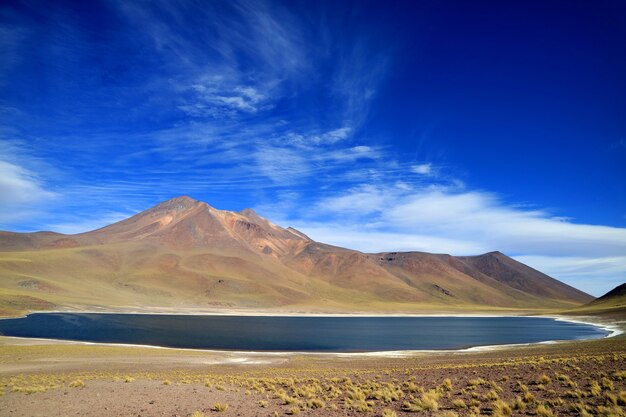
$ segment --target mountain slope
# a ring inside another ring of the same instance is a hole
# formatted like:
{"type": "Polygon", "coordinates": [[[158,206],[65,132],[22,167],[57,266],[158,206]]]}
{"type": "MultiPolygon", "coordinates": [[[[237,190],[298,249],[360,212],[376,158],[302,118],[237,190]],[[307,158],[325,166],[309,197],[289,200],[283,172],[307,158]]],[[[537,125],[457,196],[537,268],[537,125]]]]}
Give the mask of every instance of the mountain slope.
{"type": "Polygon", "coordinates": [[[0,311],[7,313],[23,310],[53,308],[57,306],[100,307],[125,306],[211,308],[275,308],[334,311],[392,311],[558,308],[572,307],[590,301],[591,297],[499,253],[493,253],[472,257],[458,257],[417,252],[368,254],[316,242],[295,229],[278,227],[249,209],[238,212],[223,211],[187,197],[177,197],[115,224],[82,234],[66,235],[50,232],[22,233],[0,232],[0,311]]]}
{"type": "Polygon", "coordinates": [[[569,311],[569,313],[576,314],[585,314],[606,316],[623,318],[626,317],[626,283],[623,283],[600,297],[584,305],[569,311]]]}

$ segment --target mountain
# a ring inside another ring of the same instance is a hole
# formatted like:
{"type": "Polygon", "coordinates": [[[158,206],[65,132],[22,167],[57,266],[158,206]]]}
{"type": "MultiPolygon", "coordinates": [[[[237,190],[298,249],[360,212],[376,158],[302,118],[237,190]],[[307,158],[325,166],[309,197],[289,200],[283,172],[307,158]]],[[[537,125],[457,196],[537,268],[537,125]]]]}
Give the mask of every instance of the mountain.
{"type": "Polygon", "coordinates": [[[587,314],[622,318],[626,317],[626,283],[623,283],[608,292],[602,296],[582,306],[578,307],[568,312],[575,314],[587,314]]]}
{"type": "Polygon", "coordinates": [[[188,197],[177,197],[120,222],[86,233],[67,235],[51,232],[22,233],[0,232],[0,313],[10,314],[21,311],[67,307],[86,308],[105,307],[239,308],[262,309],[273,308],[294,311],[426,311],[517,309],[556,309],[572,307],[591,301],[592,297],[545,275],[498,252],[466,257],[416,252],[393,252],[369,254],[316,242],[298,230],[277,226],[250,209],[237,212],[219,210],[188,197]]]}
{"type": "Polygon", "coordinates": [[[609,302],[620,302],[618,301],[624,302],[626,307],[626,283],[623,283],[608,292],[604,295],[591,302],[590,304],[597,304],[609,302]]]}

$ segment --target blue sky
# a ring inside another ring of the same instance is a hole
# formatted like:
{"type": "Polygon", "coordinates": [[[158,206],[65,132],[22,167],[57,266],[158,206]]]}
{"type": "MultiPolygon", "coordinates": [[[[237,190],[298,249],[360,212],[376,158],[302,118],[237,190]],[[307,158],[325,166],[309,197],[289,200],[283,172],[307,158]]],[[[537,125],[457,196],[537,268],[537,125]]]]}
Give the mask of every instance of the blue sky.
{"type": "Polygon", "coordinates": [[[367,251],[417,250],[465,255],[498,250],[597,296],[626,280],[626,3],[619,1],[576,2],[568,1],[494,2],[477,1],[335,2],[229,0],[225,1],[2,1],[0,12],[0,229],[19,231],[52,230],[72,234],[109,224],[174,196],[188,195],[221,209],[236,210],[251,207],[278,224],[295,226],[318,240],[367,251]]]}

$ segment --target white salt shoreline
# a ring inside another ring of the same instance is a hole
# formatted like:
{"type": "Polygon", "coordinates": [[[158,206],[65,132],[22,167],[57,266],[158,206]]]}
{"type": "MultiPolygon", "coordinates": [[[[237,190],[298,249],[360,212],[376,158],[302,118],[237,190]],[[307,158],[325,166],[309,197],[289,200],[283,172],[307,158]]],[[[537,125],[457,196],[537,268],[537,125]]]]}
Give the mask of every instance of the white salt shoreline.
{"type": "MultiPolygon", "coordinates": [[[[149,345],[77,341],[71,340],[6,336],[8,338],[31,341],[41,341],[70,344],[174,350],[210,353],[226,357],[219,360],[212,360],[210,364],[256,364],[255,361],[248,361],[249,357],[257,357],[296,356],[351,357],[360,356],[364,357],[397,358],[415,356],[426,353],[435,354],[468,353],[472,352],[491,351],[545,344],[554,344],[595,339],[561,340],[551,340],[528,343],[477,346],[460,349],[379,351],[369,352],[311,352],[289,351],[247,351],[179,348],[149,345]]],[[[603,338],[615,337],[623,333],[626,323],[622,322],[621,326],[616,323],[588,316],[534,315],[515,314],[457,313],[393,313],[389,314],[381,313],[318,313],[272,312],[262,311],[256,312],[246,311],[245,314],[236,310],[227,310],[219,312],[198,312],[132,311],[83,311],[70,309],[53,311],[34,311],[27,314],[42,313],[61,313],[126,314],[177,315],[247,316],[270,317],[507,317],[550,318],[555,320],[588,325],[603,329],[610,333],[603,338]]],[[[8,317],[0,319],[11,319],[8,317]]]]}

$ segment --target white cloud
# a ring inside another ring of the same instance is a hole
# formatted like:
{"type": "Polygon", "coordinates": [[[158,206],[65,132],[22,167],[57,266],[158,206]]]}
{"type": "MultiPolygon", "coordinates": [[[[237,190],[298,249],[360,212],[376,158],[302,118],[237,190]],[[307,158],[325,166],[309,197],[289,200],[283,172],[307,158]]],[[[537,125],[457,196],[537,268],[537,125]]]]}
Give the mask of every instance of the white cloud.
{"type": "Polygon", "coordinates": [[[288,183],[297,182],[299,178],[308,175],[310,169],[310,165],[306,157],[296,150],[278,147],[264,146],[258,149],[254,154],[256,168],[260,174],[270,179],[275,183],[288,183]]]}
{"type": "Polygon", "coordinates": [[[428,163],[424,163],[426,164],[422,164],[412,165],[411,170],[415,173],[422,175],[429,175],[433,174],[433,168],[432,164],[428,163]]]}
{"type": "Polygon", "coordinates": [[[465,241],[477,241],[482,246],[511,253],[538,253],[554,255],[595,255],[614,256],[626,252],[626,229],[604,226],[579,224],[552,216],[545,212],[505,204],[494,194],[476,191],[451,191],[446,187],[431,186],[412,192],[393,185],[387,186],[360,186],[340,195],[324,199],[317,206],[345,215],[347,207],[361,207],[360,201],[367,202],[367,210],[354,210],[349,212],[356,215],[350,220],[360,222],[359,215],[373,214],[383,227],[404,233],[429,233],[436,236],[465,241]]]}
{"type": "Polygon", "coordinates": [[[317,203],[317,209],[321,211],[331,212],[344,214],[347,213],[357,213],[363,215],[379,212],[381,207],[387,203],[385,196],[377,192],[374,186],[361,186],[354,190],[350,193],[332,198],[328,198],[317,203]]]}
{"type": "Polygon", "coordinates": [[[315,145],[332,145],[345,139],[349,137],[352,131],[350,127],[345,126],[340,128],[328,131],[321,134],[309,136],[303,143],[309,143],[315,145]]]}
{"type": "Polygon", "coordinates": [[[312,158],[322,161],[328,161],[349,162],[361,159],[368,159],[372,160],[380,158],[382,154],[379,149],[369,146],[359,145],[354,147],[344,148],[338,148],[321,153],[312,158]]]}
{"type": "Polygon", "coordinates": [[[604,294],[610,290],[626,281],[626,256],[600,257],[595,258],[589,257],[572,257],[530,255],[526,256],[516,256],[515,259],[547,274],[569,283],[582,290],[595,296],[599,296],[604,294]]]}
{"type": "Polygon", "coordinates": [[[333,145],[348,138],[352,134],[352,128],[345,126],[343,127],[323,132],[311,132],[307,134],[299,132],[289,132],[282,138],[286,144],[297,146],[316,146],[333,145]]]}
{"type": "MultiPolygon", "coordinates": [[[[261,109],[266,98],[266,96],[258,91],[257,88],[249,86],[231,86],[232,81],[228,82],[221,80],[208,82],[204,84],[195,84],[189,89],[195,93],[194,100],[177,107],[193,116],[220,116],[230,112],[240,112],[255,113],[261,109]]],[[[266,109],[270,107],[265,106],[266,109]]]]}
{"type": "Polygon", "coordinates": [[[58,196],[56,193],[46,190],[42,180],[33,172],[17,164],[6,161],[0,159],[0,224],[6,224],[18,221],[22,219],[36,216],[42,204],[48,202],[58,196]]]}
{"type": "Polygon", "coordinates": [[[370,252],[397,250],[413,250],[460,255],[474,255],[496,250],[512,255],[523,262],[559,279],[597,295],[626,279],[626,228],[581,224],[551,215],[544,211],[506,204],[494,194],[478,191],[470,191],[433,185],[417,189],[407,188],[405,183],[386,185],[362,185],[319,201],[315,206],[322,216],[335,220],[321,221],[315,218],[290,220],[300,229],[316,240],[370,252]]]}
{"type": "Polygon", "coordinates": [[[55,193],[45,190],[41,181],[34,173],[20,166],[4,161],[0,160],[0,204],[5,207],[8,206],[16,206],[33,203],[54,197],[55,193]]]}
{"type": "Polygon", "coordinates": [[[314,240],[339,246],[371,253],[394,251],[419,251],[435,253],[483,253],[488,251],[486,247],[482,247],[478,242],[444,238],[425,234],[393,232],[384,232],[383,228],[371,227],[367,224],[357,225],[351,225],[340,222],[332,222],[323,223],[300,221],[290,221],[289,224],[306,234],[314,240]]]}
{"type": "Polygon", "coordinates": [[[114,223],[126,219],[136,213],[130,212],[108,212],[99,214],[96,218],[83,219],[85,218],[71,220],[71,219],[63,223],[54,223],[49,225],[49,229],[59,233],[68,234],[76,234],[91,231],[114,223]]]}

